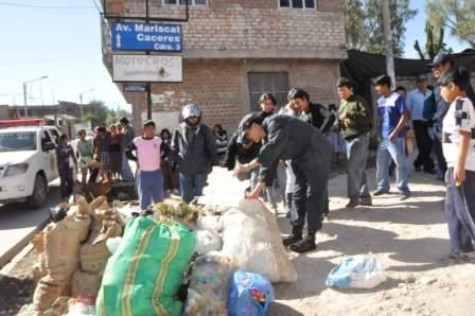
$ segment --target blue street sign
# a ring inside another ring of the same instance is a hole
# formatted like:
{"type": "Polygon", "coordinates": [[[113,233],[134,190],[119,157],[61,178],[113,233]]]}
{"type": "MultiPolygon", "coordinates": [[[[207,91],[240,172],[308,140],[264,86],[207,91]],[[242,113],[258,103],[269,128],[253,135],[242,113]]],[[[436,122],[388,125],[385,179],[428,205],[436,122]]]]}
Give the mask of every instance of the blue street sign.
{"type": "Polygon", "coordinates": [[[112,25],[112,50],[133,51],[150,51],[173,52],[182,52],[182,30],[181,25],[175,24],[140,23],[123,22],[119,22],[112,25]]]}
{"type": "Polygon", "coordinates": [[[147,84],[133,83],[127,83],[123,85],[123,88],[124,92],[147,92],[147,84]]]}

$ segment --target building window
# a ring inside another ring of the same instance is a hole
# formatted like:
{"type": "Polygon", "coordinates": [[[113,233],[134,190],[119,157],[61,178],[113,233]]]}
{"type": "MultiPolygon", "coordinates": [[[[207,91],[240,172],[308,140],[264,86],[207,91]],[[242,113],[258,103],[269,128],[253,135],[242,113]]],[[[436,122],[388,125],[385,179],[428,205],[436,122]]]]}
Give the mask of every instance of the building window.
{"type": "Polygon", "coordinates": [[[261,94],[266,93],[271,93],[276,99],[279,106],[285,106],[287,103],[287,95],[289,88],[288,72],[249,72],[248,75],[248,80],[250,97],[251,111],[260,111],[260,107],[258,103],[259,98],[261,94]]]}
{"type": "MultiPolygon", "coordinates": [[[[169,5],[184,5],[186,4],[186,0],[164,0],[164,4],[169,5]]],[[[207,0],[188,0],[189,5],[205,5],[207,4],[207,0]]]]}
{"type": "Polygon", "coordinates": [[[279,0],[280,2],[280,7],[285,8],[304,8],[315,9],[316,7],[316,0],[279,0]]]}

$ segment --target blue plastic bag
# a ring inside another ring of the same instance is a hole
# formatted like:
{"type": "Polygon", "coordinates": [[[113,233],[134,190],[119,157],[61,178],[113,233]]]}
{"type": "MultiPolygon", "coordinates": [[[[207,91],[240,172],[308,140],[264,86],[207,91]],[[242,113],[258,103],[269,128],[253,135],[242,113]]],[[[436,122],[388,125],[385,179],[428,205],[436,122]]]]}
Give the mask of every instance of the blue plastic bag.
{"type": "Polygon", "coordinates": [[[274,291],[270,282],[260,275],[253,273],[246,272],[242,270],[237,270],[234,275],[230,289],[229,301],[228,302],[228,316],[262,316],[266,315],[270,307],[274,300],[274,291]]]}
{"type": "Polygon", "coordinates": [[[350,288],[362,288],[366,289],[373,288],[377,286],[386,280],[386,276],[381,262],[377,259],[370,256],[359,255],[355,256],[344,258],[340,264],[333,268],[326,280],[326,285],[331,287],[350,288]]]}

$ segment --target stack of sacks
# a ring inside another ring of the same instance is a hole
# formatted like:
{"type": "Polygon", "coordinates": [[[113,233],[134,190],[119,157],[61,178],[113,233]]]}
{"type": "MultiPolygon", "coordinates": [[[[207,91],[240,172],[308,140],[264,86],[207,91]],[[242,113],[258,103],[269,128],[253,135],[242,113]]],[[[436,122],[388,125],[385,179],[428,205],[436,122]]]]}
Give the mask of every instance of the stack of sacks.
{"type": "Polygon", "coordinates": [[[236,258],[238,264],[242,269],[259,274],[263,276],[272,282],[295,282],[297,279],[297,274],[294,267],[289,259],[282,242],[279,228],[274,214],[269,211],[262,202],[255,200],[242,200],[237,207],[224,213],[221,219],[223,228],[223,246],[222,253],[236,258]]]}
{"type": "Polygon", "coordinates": [[[112,315],[116,316],[141,315],[147,316],[158,315],[164,315],[177,316],[182,314],[183,305],[176,297],[183,282],[184,275],[189,266],[195,246],[195,238],[190,229],[180,224],[168,223],[161,223],[146,217],[139,217],[132,220],[127,224],[122,241],[118,249],[108,260],[100,291],[96,301],[96,307],[97,315],[112,315]]]}
{"type": "Polygon", "coordinates": [[[72,212],[63,219],[58,222],[49,224],[44,231],[35,236],[34,241],[34,245],[39,255],[39,263],[34,265],[34,275],[39,281],[33,297],[35,311],[40,314],[51,307],[54,301],[60,296],[69,293],[71,278],[78,265],[79,249],[80,243],[87,239],[91,220],[88,207],[76,207],[72,212]]]}
{"type": "MultiPolygon", "coordinates": [[[[109,238],[113,238],[121,236],[123,229],[123,224],[120,215],[112,209],[109,208],[106,198],[103,196],[94,200],[88,205],[93,218],[92,222],[90,235],[86,243],[80,247],[79,260],[80,258],[80,267],[74,272],[72,283],[72,297],[95,297],[99,290],[101,284],[102,278],[108,259],[111,255],[107,248],[106,243],[109,238]]],[[[78,205],[86,205],[87,203],[83,197],[78,197],[77,200],[78,205]]]]}
{"type": "Polygon", "coordinates": [[[33,244],[38,254],[38,261],[33,267],[34,276],[38,283],[34,296],[34,309],[40,315],[50,308],[57,298],[61,296],[95,296],[100,286],[101,279],[107,260],[110,255],[105,245],[107,238],[120,236],[122,232],[121,221],[116,219],[115,214],[108,214],[106,210],[98,210],[102,208],[107,208],[105,197],[101,197],[88,204],[84,197],[77,195],[75,199],[75,205],[71,206],[62,204],[52,211],[52,223],[34,237],[33,244]]]}

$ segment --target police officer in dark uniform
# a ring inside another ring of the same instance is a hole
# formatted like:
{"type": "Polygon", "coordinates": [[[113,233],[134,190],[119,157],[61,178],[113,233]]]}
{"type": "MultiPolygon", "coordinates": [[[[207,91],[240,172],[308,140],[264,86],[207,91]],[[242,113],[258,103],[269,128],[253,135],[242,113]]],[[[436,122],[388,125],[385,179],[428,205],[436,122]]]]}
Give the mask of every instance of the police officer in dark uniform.
{"type": "MultiPolygon", "coordinates": [[[[296,88],[292,88],[288,93],[287,97],[288,101],[293,103],[300,113],[298,118],[310,124],[321,131],[323,134],[327,134],[336,122],[337,122],[335,114],[321,104],[311,103],[309,95],[306,91],[296,88]]],[[[322,215],[327,216],[329,215],[329,197],[327,192],[325,199],[325,207],[322,215]]],[[[334,151],[332,148],[330,152],[334,151]]]]}
{"type": "Polygon", "coordinates": [[[331,153],[331,146],[324,135],[317,129],[299,119],[283,115],[274,115],[264,119],[258,115],[251,115],[243,124],[242,137],[257,143],[265,141],[256,160],[241,167],[239,172],[246,172],[260,166],[259,182],[252,192],[248,193],[246,198],[258,198],[260,192],[274,180],[279,160],[291,160],[296,179],[296,192],[303,193],[295,195],[295,202],[298,218],[292,222],[292,234],[283,240],[284,246],[289,246],[292,251],[301,253],[316,249],[315,237],[317,232],[321,227],[321,218],[325,205],[325,199],[330,171],[331,153]],[[307,235],[303,239],[303,232],[304,224],[307,224],[307,235]]]}

